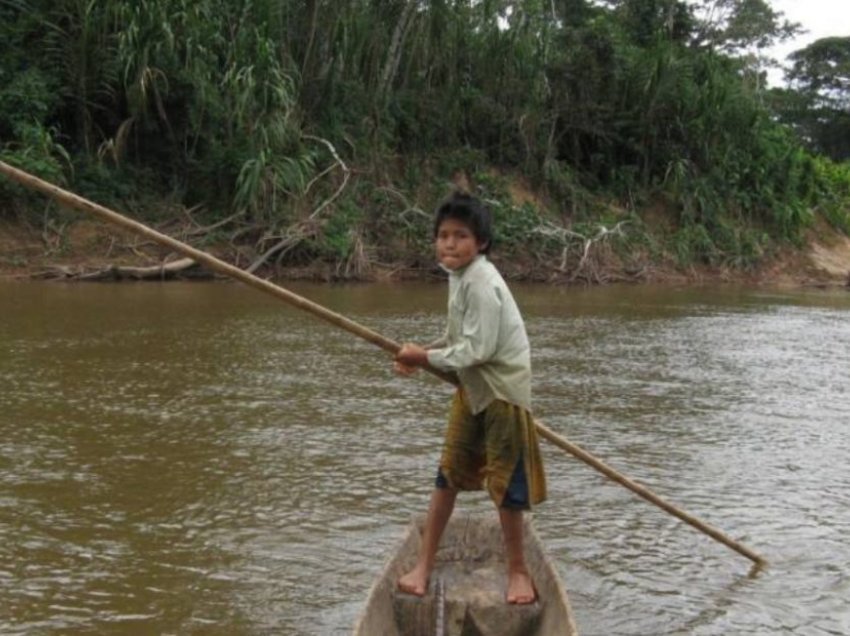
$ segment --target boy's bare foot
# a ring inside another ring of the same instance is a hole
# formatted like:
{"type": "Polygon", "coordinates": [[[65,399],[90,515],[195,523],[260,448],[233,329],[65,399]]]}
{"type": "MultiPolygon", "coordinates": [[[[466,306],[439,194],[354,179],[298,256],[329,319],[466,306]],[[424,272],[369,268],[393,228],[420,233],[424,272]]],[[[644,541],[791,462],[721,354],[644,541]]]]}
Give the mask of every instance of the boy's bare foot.
{"type": "Polygon", "coordinates": [[[428,586],[429,574],[426,569],[417,565],[414,569],[400,577],[398,581],[398,589],[402,592],[418,596],[425,596],[428,586]]]}
{"type": "Polygon", "coordinates": [[[535,602],[537,598],[536,591],[531,578],[527,571],[511,571],[508,576],[507,602],[510,604],[530,604],[535,602]]]}

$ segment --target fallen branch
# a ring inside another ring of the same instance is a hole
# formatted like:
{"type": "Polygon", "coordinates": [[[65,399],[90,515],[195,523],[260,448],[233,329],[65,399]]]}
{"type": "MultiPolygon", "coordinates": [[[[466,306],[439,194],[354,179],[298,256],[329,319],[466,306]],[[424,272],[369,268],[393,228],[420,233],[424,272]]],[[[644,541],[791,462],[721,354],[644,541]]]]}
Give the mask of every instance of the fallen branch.
{"type": "Polygon", "coordinates": [[[79,271],[67,266],[56,266],[38,274],[37,278],[52,279],[61,279],[85,281],[150,280],[166,280],[183,277],[200,278],[208,278],[212,275],[199,267],[196,261],[190,258],[184,258],[169,262],[164,262],[158,265],[141,267],[135,266],[111,265],[92,271],[79,271]]]}
{"type": "Polygon", "coordinates": [[[306,224],[302,222],[291,227],[287,230],[287,234],[259,257],[245,270],[249,273],[253,273],[275,254],[279,252],[284,253],[292,247],[296,245],[309,235],[305,230],[306,224]]]}
{"type": "Polygon", "coordinates": [[[618,223],[615,227],[610,229],[603,225],[599,225],[599,230],[596,235],[591,237],[566,228],[557,226],[549,222],[535,228],[535,232],[544,236],[557,239],[564,244],[561,254],[561,262],[556,268],[560,273],[568,274],[568,262],[571,251],[576,247],[575,242],[581,243],[581,256],[578,263],[572,270],[568,280],[573,282],[582,276],[587,280],[592,280],[599,283],[603,282],[599,272],[589,266],[593,248],[613,236],[624,236],[622,227],[629,222],[625,220],[618,223]]]}

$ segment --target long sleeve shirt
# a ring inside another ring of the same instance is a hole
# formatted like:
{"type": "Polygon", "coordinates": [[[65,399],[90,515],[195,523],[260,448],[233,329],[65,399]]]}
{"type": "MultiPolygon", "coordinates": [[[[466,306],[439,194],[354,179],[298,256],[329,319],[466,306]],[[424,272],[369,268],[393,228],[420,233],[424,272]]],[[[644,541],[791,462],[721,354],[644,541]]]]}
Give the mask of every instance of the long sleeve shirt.
{"type": "Polygon", "coordinates": [[[462,270],[450,271],[447,327],[444,337],[428,350],[428,360],[431,365],[444,371],[456,372],[466,393],[469,405],[473,413],[481,412],[496,398],[531,410],[531,379],[530,348],[523,320],[512,294],[495,266],[483,255],[479,255],[462,270]]]}

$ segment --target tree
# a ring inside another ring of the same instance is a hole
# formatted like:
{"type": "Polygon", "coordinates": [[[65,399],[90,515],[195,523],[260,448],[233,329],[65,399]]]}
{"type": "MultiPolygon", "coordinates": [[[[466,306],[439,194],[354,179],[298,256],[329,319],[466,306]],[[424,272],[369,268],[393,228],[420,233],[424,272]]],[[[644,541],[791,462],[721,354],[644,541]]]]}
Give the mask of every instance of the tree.
{"type": "Polygon", "coordinates": [[[695,36],[695,43],[724,51],[728,53],[740,53],[753,48],[764,49],[777,42],[781,42],[800,32],[800,25],[784,19],[782,13],[774,10],[767,0],[700,0],[697,4],[696,12],[700,19],[700,27],[695,36]]]}
{"type": "Polygon", "coordinates": [[[789,56],[793,64],[785,76],[797,94],[797,99],[793,101],[785,99],[784,119],[796,127],[805,141],[816,151],[827,155],[836,160],[850,159],[850,37],[831,37],[818,40],[803,49],[796,51],[789,56]]]}
{"type": "Polygon", "coordinates": [[[786,78],[797,84],[800,89],[809,92],[817,93],[824,98],[843,104],[845,108],[850,106],[850,37],[827,37],[816,41],[803,49],[793,52],[789,57],[794,63],[786,78]]]}

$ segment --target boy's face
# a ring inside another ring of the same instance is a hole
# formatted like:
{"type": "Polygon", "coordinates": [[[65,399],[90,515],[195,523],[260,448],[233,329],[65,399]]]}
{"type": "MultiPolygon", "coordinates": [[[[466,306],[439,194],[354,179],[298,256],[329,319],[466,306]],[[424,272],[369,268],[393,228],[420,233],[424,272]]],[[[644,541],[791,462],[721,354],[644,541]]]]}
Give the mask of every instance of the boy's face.
{"type": "Polygon", "coordinates": [[[484,245],[479,242],[469,226],[453,218],[447,218],[440,223],[437,233],[435,243],[437,259],[446,269],[455,270],[465,267],[476,257],[484,245]]]}

